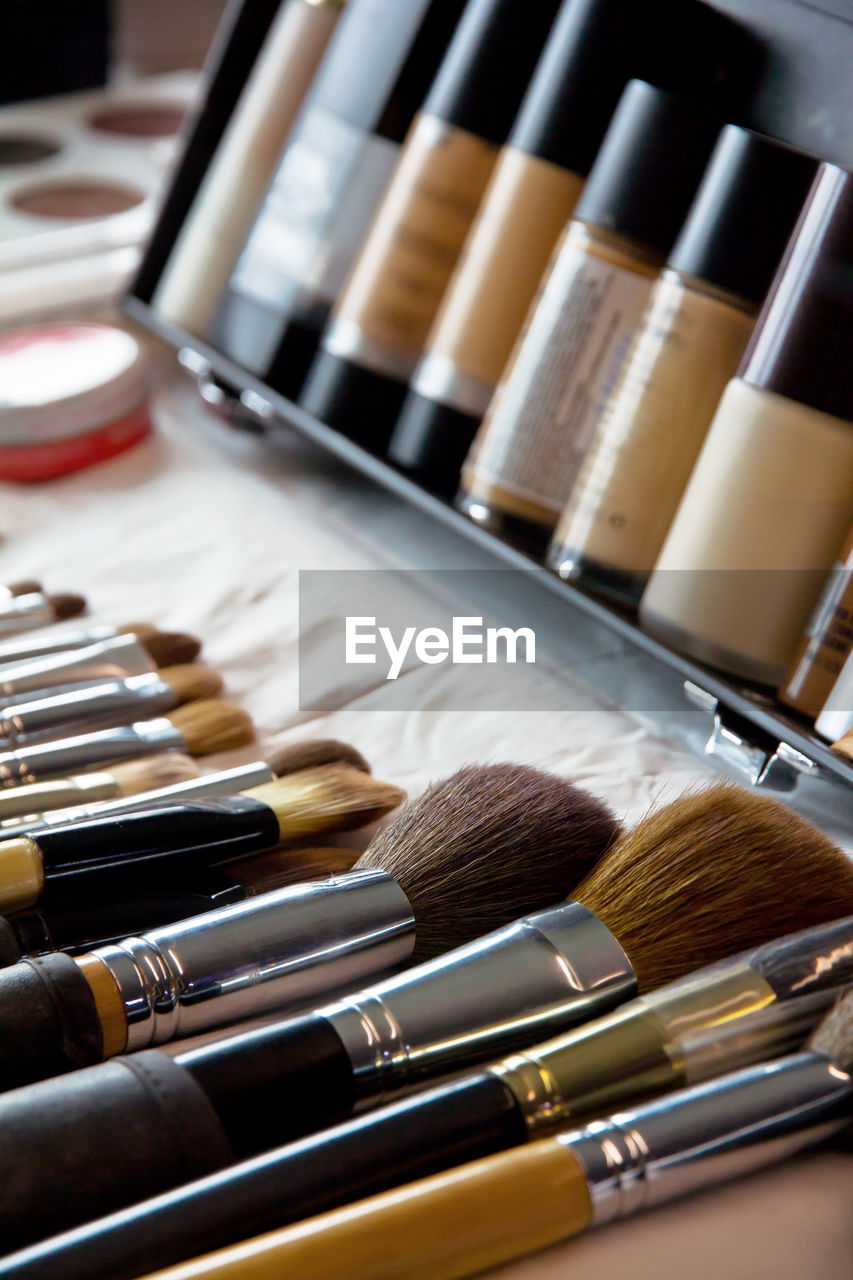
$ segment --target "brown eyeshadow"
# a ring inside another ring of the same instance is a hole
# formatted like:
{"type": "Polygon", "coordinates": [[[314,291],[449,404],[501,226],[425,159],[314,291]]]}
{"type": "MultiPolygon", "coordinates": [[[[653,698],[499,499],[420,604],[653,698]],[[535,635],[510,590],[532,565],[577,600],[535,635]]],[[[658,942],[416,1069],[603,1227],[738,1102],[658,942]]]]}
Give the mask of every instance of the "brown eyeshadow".
{"type": "Polygon", "coordinates": [[[63,219],[92,219],[110,216],[130,210],[144,201],[146,193],[132,186],[97,179],[79,178],[64,178],[19,188],[9,196],[9,203],[17,211],[39,217],[63,219]]]}
{"type": "Polygon", "coordinates": [[[186,109],[182,104],[170,102],[161,104],[133,103],[104,107],[88,117],[88,127],[100,132],[134,138],[158,138],[174,136],[180,128],[186,109]]]}
{"type": "Polygon", "coordinates": [[[50,138],[18,134],[0,134],[0,167],[28,164],[44,160],[56,155],[62,150],[62,144],[50,138]]]}

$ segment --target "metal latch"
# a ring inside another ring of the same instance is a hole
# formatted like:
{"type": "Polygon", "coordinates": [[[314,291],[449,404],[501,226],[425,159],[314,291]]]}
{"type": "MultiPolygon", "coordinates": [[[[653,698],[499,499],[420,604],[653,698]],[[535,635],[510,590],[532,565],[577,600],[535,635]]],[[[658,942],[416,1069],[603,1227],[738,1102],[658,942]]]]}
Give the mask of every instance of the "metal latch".
{"type": "Polygon", "coordinates": [[[194,378],[199,396],[218,417],[230,427],[253,434],[263,434],[275,416],[273,406],[261,395],[249,389],[242,392],[216,375],[207,360],[192,348],[182,348],[178,353],[178,361],[194,378]]]}
{"type": "Polygon", "coordinates": [[[751,785],[782,792],[794,791],[801,776],[819,776],[822,772],[819,764],[798,750],[757,726],[741,714],[721,705],[716,696],[689,680],[684,682],[684,692],[689,702],[712,716],[713,728],[705,748],[705,753],[719,759],[751,785]]]}

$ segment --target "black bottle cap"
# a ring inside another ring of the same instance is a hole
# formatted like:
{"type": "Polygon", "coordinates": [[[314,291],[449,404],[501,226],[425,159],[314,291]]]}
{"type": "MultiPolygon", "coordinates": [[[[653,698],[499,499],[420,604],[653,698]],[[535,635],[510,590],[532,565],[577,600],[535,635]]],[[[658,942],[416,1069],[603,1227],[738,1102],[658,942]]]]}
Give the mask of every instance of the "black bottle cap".
{"type": "Polygon", "coordinates": [[[424,111],[496,145],[502,145],[507,138],[559,6],[558,0],[470,0],[425,104],[424,111]]]}
{"type": "Polygon", "coordinates": [[[759,305],[764,300],[789,238],[799,216],[818,167],[818,160],[786,145],[731,124],[724,129],[667,265],[759,305]]]}
{"type": "Polygon", "coordinates": [[[632,80],[623,94],[573,216],[577,220],[587,222],[667,256],[673,247],[701,179],[721,125],[704,105],[669,93],[637,80],[632,80]]]}
{"type": "Polygon", "coordinates": [[[758,71],[758,50],[754,38],[728,17],[696,0],[565,0],[511,133],[509,144],[583,176],[588,174],[624,87],[631,78],[642,78],[659,86],[718,104],[727,119],[736,117],[758,71]]]}
{"type": "Polygon", "coordinates": [[[817,175],[738,372],[743,381],[853,423],[853,190],[853,174],[836,166],[823,163],[817,175]]]}
{"type": "Polygon", "coordinates": [[[354,0],[345,9],[307,97],[306,107],[321,106],[349,121],[399,143],[403,140],[433,81],[466,4],[462,0],[354,0]]]}

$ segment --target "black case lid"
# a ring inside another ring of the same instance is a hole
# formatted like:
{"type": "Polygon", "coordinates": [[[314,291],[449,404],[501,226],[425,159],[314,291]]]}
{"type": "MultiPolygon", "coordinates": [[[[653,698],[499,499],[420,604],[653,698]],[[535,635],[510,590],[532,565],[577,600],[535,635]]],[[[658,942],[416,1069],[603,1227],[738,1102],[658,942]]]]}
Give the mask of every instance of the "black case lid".
{"type": "Polygon", "coordinates": [[[577,220],[588,222],[660,253],[664,257],[669,253],[679,233],[719,133],[720,123],[704,105],[669,93],[635,79],[625,89],[573,216],[577,220]]]}
{"type": "Polygon", "coordinates": [[[820,167],[807,202],[765,304],[737,375],[744,381],[853,423],[853,196],[853,174],[826,163],[820,167]]]}
{"type": "Polygon", "coordinates": [[[559,6],[559,0],[469,0],[463,17],[424,106],[424,111],[496,145],[501,145],[506,141],[559,6]]]}
{"type": "Polygon", "coordinates": [[[321,106],[355,124],[395,141],[402,141],[437,72],[465,5],[464,0],[349,0],[304,105],[321,106]]]}
{"type": "Polygon", "coordinates": [[[727,118],[737,117],[758,70],[759,51],[754,37],[723,14],[696,0],[564,0],[550,37],[509,139],[511,146],[540,157],[583,176],[589,172],[625,84],[632,78],[641,78],[668,89],[720,104],[727,118]]]}
{"type": "Polygon", "coordinates": [[[669,260],[670,266],[759,305],[764,299],[815,176],[819,161],[777,141],[730,124],[723,130],[686,221],[669,260]]]}

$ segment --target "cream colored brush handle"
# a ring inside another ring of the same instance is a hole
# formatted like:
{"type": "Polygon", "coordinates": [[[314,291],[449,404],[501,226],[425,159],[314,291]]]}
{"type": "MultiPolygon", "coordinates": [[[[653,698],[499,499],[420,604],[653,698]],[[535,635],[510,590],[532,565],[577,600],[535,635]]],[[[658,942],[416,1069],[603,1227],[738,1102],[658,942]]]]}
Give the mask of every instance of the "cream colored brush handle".
{"type": "Polygon", "coordinates": [[[571,1153],[555,1140],[546,1140],[483,1159],[343,1208],[156,1273],[156,1280],[281,1280],[285,1275],[296,1280],[410,1280],[458,1280],[532,1252],[584,1231],[590,1222],[591,1210],[585,1175],[571,1153]]]}

